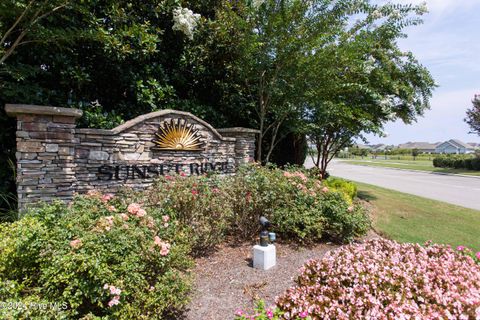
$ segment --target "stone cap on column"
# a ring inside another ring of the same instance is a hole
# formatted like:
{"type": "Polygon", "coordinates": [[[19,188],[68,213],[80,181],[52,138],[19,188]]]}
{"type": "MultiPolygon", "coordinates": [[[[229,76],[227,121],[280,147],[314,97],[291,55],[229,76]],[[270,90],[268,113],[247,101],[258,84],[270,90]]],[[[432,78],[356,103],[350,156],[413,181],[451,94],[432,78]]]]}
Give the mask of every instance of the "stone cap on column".
{"type": "Polygon", "coordinates": [[[20,104],[6,104],[5,109],[6,113],[10,116],[15,116],[19,114],[43,115],[60,116],[79,118],[83,115],[83,111],[78,109],[72,108],[67,108],[47,106],[30,105],[20,104]]]}
{"type": "Polygon", "coordinates": [[[259,134],[260,132],[260,130],[248,128],[238,127],[234,127],[230,128],[225,128],[217,129],[217,131],[223,135],[243,135],[247,134],[248,135],[255,134],[259,134]]]}

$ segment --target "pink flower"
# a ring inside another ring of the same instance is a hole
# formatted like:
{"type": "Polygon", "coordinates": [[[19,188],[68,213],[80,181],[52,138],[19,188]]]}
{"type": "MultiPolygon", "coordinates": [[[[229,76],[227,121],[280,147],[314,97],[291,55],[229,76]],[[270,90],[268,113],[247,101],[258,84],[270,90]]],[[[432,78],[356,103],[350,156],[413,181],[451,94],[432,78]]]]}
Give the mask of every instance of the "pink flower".
{"type": "Polygon", "coordinates": [[[273,318],[273,313],[269,308],[266,313],[268,318],[271,319],[273,318]]]}
{"type": "Polygon", "coordinates": [[[120,298],[119,296],[115,296],[115,297],[111,299],[108,303],[108,306],[111,307],[112,307],[119,304],[120,303],[119,298],[120,298]]]}
{"type": "Polygon", "coordinates": [[[353,206],[349,206],[347,209],[348,212],[353,212],[354,208],[353,206]]]}
{"type": "Polygon", "coordinates": [[[117,210],[113,205],[109,205],[108,207],[107,205],[107,210],[110,212],[116,212],[117,210]]]}
{"type": "Polygon", "coordinates": [[[162,215],[162,221],[166,223],[170,220],[170,217],[168,215],[164,215],[163,217],[162,215]]]}
{"type": "Polygon", "coordinates": [[[166,243],[163,243],[161,249],[160,253],[162,256],[166,256],[169,252],[170,248],[170,244],[166,243]]]}
{"type": "Polygon", "coordinates": [[[480,252],[477,252],[476,254],[476,258],[480,260],[480,252]]]}
{"type": "Polygon", "coordinates": [[[185,177],[186,175],[186,173],[185,172],[181,172],[180,175],[181,177],[185,177]]]}
{"type": "Polygon", "coordinates": [[[235,315],[240,316],[244,315],[243,314],[243,311],[241,309],[237,309],[235,313],[235,315]]]}
{"type": "Polygon", "coordinates": [[[170,244],[166,242],[164,242],[157,236],[155,236],[154,239],[154,244],[159,247],[161,248],[160,253],[162,256],[166,256],[169,252],[170,248],[170,244]]]}
{"type": "Polygon", "coordinates": [[[458,246],[457,249],[458,251],[462,251],[466,248],[463,246],[458,246]]]}
{"type": "Polygon", "coordinates": [[[301,318],[306,318],[308,316],[308,312],[306,311],[304,311],[300,313],[299,316],[301,318]]]}
{"type": "Polygon", "coordinates": [[[149,291],[151,292],[155,290],[155,287],[154,286],[150,286],[149,291]]]}
{"type": "Polygon", "coordinates": [[[141,209],[140,205],[136,203],[134,203],[130,204],[127,208],[127,211],[132,214],[134,215],[138,213],[137,212],[141,209]]]}
{"type": "Polygon", "coordinates": [[[70,246],[74,249],[77,249],[81,247],[82,246],[82,242],[81,239],[75,239],[70,242],[70,246]]]}
{"type": "Polygon", "coordinates": [[[171,176],[167,175],[166,174],[165,179],[170,181],[175,179],[171,176]]]}
{"type": "Polygon", "coordinates": [[[103,289],[106,290],[110,287],[109,286],[108,284],[104,284],[103,289]]]}
{"type": "Polygon", "coordinates": [[[111,294],[113,295],[117,295],[117,296],[121,294],[121,289],[118,288],[112,285],[109,288],[111,294]]]}
{"type": "Polygon", "coordinates": [[[129,216],[127,214],[123,213],[121,214],[120,215],[123,221],[125,221],[129,220],[129,216]]]}
{"type": "Polygon", "coordinates": [[[220,193],[220,189],[216,187],[212,189],[212,192],[215,193],[220,193]]]}
{"type": "Polygon", "coordinates": [[[324,186],[326,187],[323,187],[321,191],[325,193],[327,193],[329,191],[328,187],[324,186]]]}
{"type": "Polygon", "coordinates": [[[196,189],[192,189],[191,192],[193,196],[194,194],[194,196],[198,195],[198,191],[196,189]]]}
{"type": "Polygon", "coordinates": [[[142,217],[146,215],[146,211],[143,209],[139,209],[137,212],[137,216],[140,217],[142,217]]]}
{"type": "Polygon", "coordinates": [[[101,200],[101,201],[106,202],[107,202],[113,198],[114,196],[115,195],[108,193],[110,194],[106,194],[102,195],[101,200]]]}

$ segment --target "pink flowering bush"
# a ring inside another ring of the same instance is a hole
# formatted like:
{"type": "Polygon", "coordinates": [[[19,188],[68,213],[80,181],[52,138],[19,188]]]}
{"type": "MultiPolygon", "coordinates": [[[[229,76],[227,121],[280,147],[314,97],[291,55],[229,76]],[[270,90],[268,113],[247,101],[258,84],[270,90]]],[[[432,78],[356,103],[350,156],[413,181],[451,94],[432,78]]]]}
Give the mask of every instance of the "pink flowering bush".
{"type": "Polygon", "coordinates": [[[253,314],[249,314],[244,311],[240,309],[236,310],[235,315],[235,320],[277,320],[282,319],[282,313],[279,309],[275,307],[271,307],[267,308],[263,300],[258,301],[253,314]]]}
{"type": "Polygon", "coordinates": [[[290,289],[277,299],[277,305],[284,313],[284,319],[294,319],[307,315],[313,319],[480,319],[480,267],[470,256],[465,256],[446,246],[428,244],[424,247],[416,244],[399,244],[393,241],[381,239],[375,239],[359,245],[349,245],[328,253],[322,260],[311,260],[301,269],[301,273],[296,281],[297,286],[290,289]]]}
{"type": "Polygon", "coordinates": [[[362,206],[348,199],[341,193],[324,185],[321,181],[297,168],[290,168],[283,170],[273,167],[261,167],[254,164],[241,167],[235,176],[222,177],[214,176],[190,176],[181,175],[160,177],[150,191],[140,194],[122,194],[121,198],[127,199],[131,206],[129,210],[137,212],[136,202],[143,202],[146,208],[156,208],[159,214],[172,216],[183,226],[189,230],[194,255],[200,255],[208,251],[228,237],[235,237],[241,240],[250,240],[257,237],[260,230],[259,217],[264,215],[273,222],[272,231],[276,232],[281,239],[288,239],[292,241],[311,242],[326,238],[342,242],[347,242],[366,233],[370,225],[369,217],[362,206]]]}
{"type": "Polygon", "coordinates": [[[169,217],[172,217],[188,231],[191,244],[192,245],[193,255],[200,255],[209,250],[224,239],[227,232],[227,223],[228,218],[231,214],[231,208],[224,192],[218,188],[219,180],[217,177],[190,177],[189,176],[168,176],[159,178],[150,191],[145,192],[142,196],[147,207],[157,208],[157,219],[161,220],[163,225],[170,225],[169,217]]]}
{"type": "Polygon", "coordinates": [[[462,254],[463,255],[471,257],[471,258],[479,264],[480,264],[480,251],[475,251],[465,246],[458,246],[456,249],[458,253],[462,254]]]}
{"type": "Polygon", "coordinates": [[[304,242],[316,241],[326,237],[341,241],[349,241],[366,233],[370,226],[370,220],[362,205],[346,200],[343,194],[329,189],[318,178],[296,168],[290,168],[286,171],[273,167],[262,167],[252,165],[241,168],[238,174],[230,180],[224,189],[233,208],[231,223],[236,233],[240,233],[245,237],[253,237],[258,235],[259,230],[258,217],[264,215],[274,223],[273,231],[277,232],[280,238],[304,242]]]}
{"type": "Polygon", "coordinates": [[[170,318],[186,304],[190,286],[189,270],[192,266],[188,230],[183,229],[174,218],[147,207],[141,202],[132,203],[110,195],[106,196],[92,191],[88,196],[77,197],[70,206],[57,203],[36,209],[15,223],[0,225],[0,301],[23,303],[58,303],[62,308],[57,310],[33,308],[0,308],[0,319],[44,319],[65,318],[78,319],[84,317],[90,319],[97,317],[112,319],[170,318]]]}

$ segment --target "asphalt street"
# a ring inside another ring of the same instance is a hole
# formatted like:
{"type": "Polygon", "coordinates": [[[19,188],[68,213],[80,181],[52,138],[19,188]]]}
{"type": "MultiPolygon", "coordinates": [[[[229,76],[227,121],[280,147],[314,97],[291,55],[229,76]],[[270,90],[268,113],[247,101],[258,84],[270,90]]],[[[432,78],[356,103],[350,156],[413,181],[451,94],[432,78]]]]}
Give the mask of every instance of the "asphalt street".
{"type": "MultiPolygon", "coordinates": [[[[331,175],[351,180],[374,185],[427,198],[438,200],[457,205],[473,209],[480,210],[480,178],[474,178],[451,175],[445,175],[415,171],[400,170],[377,167],[371,167],[347,164],[339,160],[333,160],[329,166],[328,170],[331,175]]],[[[308,157],[305,165],[307,168],[313,166],[312,160],[308,157]]]]}

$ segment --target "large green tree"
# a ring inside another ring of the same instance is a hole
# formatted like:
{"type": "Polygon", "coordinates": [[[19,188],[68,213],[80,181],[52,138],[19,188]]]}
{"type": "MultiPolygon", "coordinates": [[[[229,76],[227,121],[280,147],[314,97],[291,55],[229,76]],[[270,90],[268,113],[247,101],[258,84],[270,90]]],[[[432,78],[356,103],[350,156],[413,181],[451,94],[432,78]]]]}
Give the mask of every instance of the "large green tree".
{"type": "Polygon", "coordinates": [[[429,107],[429,98],[435,85],[429,71],[419,63],[411,52],[404,52],[397,46],[397,40],[404,36],[403,31],[405,27],[421,23],[419,16],[425,13],[425,8],[421,6],[387,4],[382,6],[370,5],[362,7],[363,17],[354,23],[345,23],[336,41],[316,52],[317,58],[312,59],[313,83],[310,87],[310,100],[305,105],[303,118],[305,122],[304,129],[317,148],[317,157],[314,161],[324,175],[330,161],[342,149],[352,144],[353,140],[369,133],[382,135],[384,123],[398,119],[408,123],[413,121],[429,107]]]}
{"type": "Polygon", "coordinates": [[[480,95],[475,95],[472,101],[473,107],[467,110],[467,117],[465,118],[465,122],[469,125],[472,131],[472,133],[477,133],[480,137],[480,95]]]}

